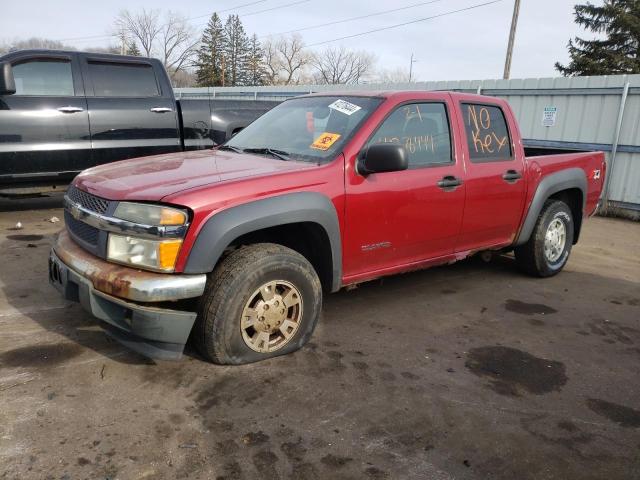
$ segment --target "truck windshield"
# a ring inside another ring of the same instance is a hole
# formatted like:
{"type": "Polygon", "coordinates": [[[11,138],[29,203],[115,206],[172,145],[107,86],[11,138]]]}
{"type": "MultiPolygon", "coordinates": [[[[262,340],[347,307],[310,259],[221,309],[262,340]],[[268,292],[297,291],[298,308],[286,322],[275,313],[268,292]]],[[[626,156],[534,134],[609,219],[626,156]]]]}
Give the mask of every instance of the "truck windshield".
{"type": "Polygon", "coordinates": [[[264,155],[285,160],[289,159],[320,163],[330,160],[336,156],[365,119],[379,106],[383,99],[375,97],[339,96],[314,96],[295,98],[282,103],[266,113],[237,134],[220,148],[236,151],[264,155]]]}

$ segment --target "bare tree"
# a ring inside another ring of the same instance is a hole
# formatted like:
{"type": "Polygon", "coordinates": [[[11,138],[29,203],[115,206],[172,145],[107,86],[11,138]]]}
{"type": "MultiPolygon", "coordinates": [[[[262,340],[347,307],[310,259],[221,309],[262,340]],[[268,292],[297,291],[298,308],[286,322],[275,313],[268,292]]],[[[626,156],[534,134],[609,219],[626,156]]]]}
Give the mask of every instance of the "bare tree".
{"type": "Polygon", "coordinates": [[[162,59],[165,66],[170,73],[180,71],[186,67],[191,65],[196,54],[199,41],[193,29],[189,24],[186,18],[178,14],[172,12],[168,12],[165,18],[165,23],[161,26],[162,54],[162,59]]]}
{"type": "Polygon", "coordinates": [[[189,71],[185,70],[181,70],[174,73],[172,81],[174,87],[180,88],[184,88],[195,87],[197,84],[197,79],[194,72],[189,71]]]}
{"type": "Polygon", "coordinates": [[[83,51],[94,53],[120,54],[121,50],[120,46],[112,45],[105,47],[88,47],[83,49],[83,51]]]}
{"type": "Polygon", "coordinates": [[[299,83],[302,74],[306,66],[309,64],[310,56],[306,50],[301,36],[296,34],[289,37],[281,37],[277,39],[269,38],[264,45],[264,52],[266,76],[266,84],[272,84],[287,85],[299,83]]]}
{"type": "Polygon", "coordinates": [[[408,83],[410,77],[408,68],[397,67],[392,69],[381,69],[374,73],[373,81],[381,83],[408,83]]]}
{"type": "Polygon", "coordinates": [[[283,81],[283,85],[289,85],[293,83],[298,83],[298,76],[300,72],[310,61],[310,57],[305,50],[304,42],[299,34],[294,34],[287,38],[283,37],[277,44],[277,50],[281,57],[283,72],[284,70],[283,81]]]}
{"type": "Polygon", "coordinates": [[[148,10],[143,8],[139,13],[133,13],[126,9],[121,11],[115,21],[116,35],[125,38],[133,37],[142,46],[145,56],[151,57],[158,37],[162,31],[162,27],[160,19],[160,11],[156,9],[148,10]]]}
{"type": "Polygon", "coordinates": [[[373,54],[365,51],[351,51],[343,47],[337,48],[330,47],[325,50],[314,54],[311,59],[311,65],[315,71],[315,78],[318,83],[323,84],[356,84],[371,71],[375,62],[375,58],[373,54]]]}
{"type": "Polygon", "coordinates": [[[16,39],[12,41],[4,43],[0,46],[0,53],[2,53],[26,49],[45,49],[68,50],[75,50],[73,46],[66,45],[59,41],[44,38],[32,37],[24,40],[20,40],[16,39]]]}
{"type": "Polygon", "coordinates": [[[169,10],[163,18],[159,10],[148,10],[143,8],[140,12],[134,13],[124,9],[115,20],[116,35],[127,50],[132,50],[132,46],[139,44],[142,48],[143,54],[148,57],[156,57],[162,60],[171,77],[175,79],[176,73],[190,66],[195,55],[198,40],[193,29],[189,24],[186,18],[169,10]]]}
{"type": "MultiPolygon", "coordinates": [[[[0,54],[7,53],[7,52],[28,49],[41,49],[64,50],[76,50],[76,48],[65,44],[59,41],[42,38],[33,37],[25,40],[13,40],[12,42],[0,44],[0,54]]],[[[110,45],[108,46],[83,47],[83,51],[95,53],[120,53],[120,48],[115,45],[110,45]]]]}
{"type": "Polygon", "coordinates": [[[277,40],[270,38],[263,45],[264,52],[265,80],[266,85],[276,85],[279,83],[280,75],[283,69],[282,61],[277,48],[277,40]]]}

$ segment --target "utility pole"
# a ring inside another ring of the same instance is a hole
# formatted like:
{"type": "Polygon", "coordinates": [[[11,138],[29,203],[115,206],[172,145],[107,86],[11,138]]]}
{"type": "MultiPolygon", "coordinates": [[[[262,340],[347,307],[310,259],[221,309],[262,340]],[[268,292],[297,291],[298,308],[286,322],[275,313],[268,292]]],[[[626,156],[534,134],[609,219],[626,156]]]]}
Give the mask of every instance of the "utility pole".
{"type": "Polygon", "coordinates": [[[126,36],[124,28],[124,26],[121,30],[120,34],[121,46],[121,55],[125,55],[126,51],[126,36]]]}
{"type": "Polygon", "coordinates": [[[510,79],[510,73],[512,57],[513,50],[515,38],[516,29],[518,20],[520,5],[520,0],[515,0],[510,32],[507,51],[504,72],[503,79],[510,79]]]}
{"type": "Polygon", "coordinates": [[[414,60],[414,55],[413,53],[411,54],[410,63],[409,82],[410,84],[412,80],[412,78],[413,63],[417,62],[417,60],[414,60]]]}
{"type": "Polygon", "coordinates": [[[222,66],[221,71],[222,71],[221,86],[224,87],[225,85],[225,77],[226,73],[225,68],[225,56],[223,55],[221,59],[222,66]]]}

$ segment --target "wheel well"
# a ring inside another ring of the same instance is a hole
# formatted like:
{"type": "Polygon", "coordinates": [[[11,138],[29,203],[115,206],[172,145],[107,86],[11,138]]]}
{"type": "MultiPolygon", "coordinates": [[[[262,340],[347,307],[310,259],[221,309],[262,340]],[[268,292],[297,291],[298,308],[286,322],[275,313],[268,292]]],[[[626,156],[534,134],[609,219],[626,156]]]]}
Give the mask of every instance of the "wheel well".
{"type": "Polygon", "coordinates": [[[332,289],[333,274],[332,253],[329,237],[322,226],[313,222],[298,222],[300,223],[285,224],[254,231],[243,235],[234,240],[225,251],[227,252],[244,245],[259,243],[273,243],[285,246],[299,253],[309,261],[318,275],[324,290],[328,292],[332,289]]]}
{"type": "Polygon", "coordinates": [[[571,211],[574,222],[574,235],[573,244],[577,243],[580,233],[583,216],[583,194],[581,190],[577,188],[570,189],[564,190],[555,193],[548,198],[562,201],[568,205],[571,211]]]}

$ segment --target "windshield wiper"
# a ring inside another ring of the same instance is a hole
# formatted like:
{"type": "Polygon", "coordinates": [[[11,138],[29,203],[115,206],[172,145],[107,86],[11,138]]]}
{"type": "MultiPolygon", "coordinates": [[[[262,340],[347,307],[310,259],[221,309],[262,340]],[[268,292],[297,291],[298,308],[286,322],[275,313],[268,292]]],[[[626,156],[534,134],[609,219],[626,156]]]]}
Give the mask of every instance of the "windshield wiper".
{"type": "Polygon", "coordinates": [[[289,160],[289,153],[285,151],[274,149],[267,147],[263,148],[245,148],[243,151],[247,153],[268,154],[279,159],[284,160],[289,160]]]}
{"type": "Polygon", "coordinates": [[[222,145],[218,147],[218,150],[227,150],[232,151],[236,153],[244,153],[244,150],[240,148],[229,145],[222,145]]]}

